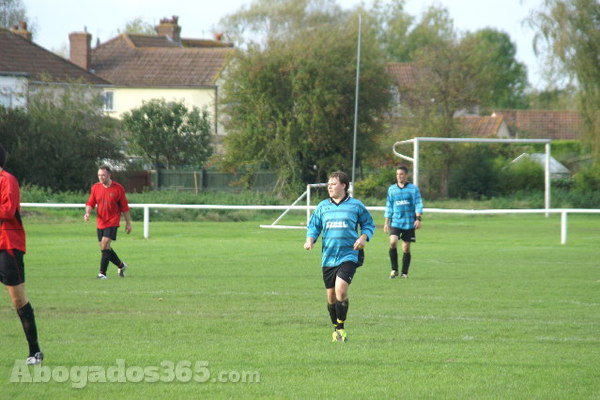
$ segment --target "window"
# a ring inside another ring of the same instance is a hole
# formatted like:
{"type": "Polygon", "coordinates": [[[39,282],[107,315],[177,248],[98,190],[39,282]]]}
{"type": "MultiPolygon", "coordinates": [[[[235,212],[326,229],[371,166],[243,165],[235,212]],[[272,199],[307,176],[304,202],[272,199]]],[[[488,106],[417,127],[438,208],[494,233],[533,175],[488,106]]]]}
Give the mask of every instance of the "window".
{"type": "Polygon", "coordinates": [[[12,107],[13,99],[12,93],[10,89],[7,90],[6,88],[0,88],[0,106],[2,106],[8,109],[12,107]]]}
{"type": "Polygon", "coordinates": [[[114,111],[114,92],[110,91],[105,91],[103,94],[104,107],[104,111],[114,111]]]}

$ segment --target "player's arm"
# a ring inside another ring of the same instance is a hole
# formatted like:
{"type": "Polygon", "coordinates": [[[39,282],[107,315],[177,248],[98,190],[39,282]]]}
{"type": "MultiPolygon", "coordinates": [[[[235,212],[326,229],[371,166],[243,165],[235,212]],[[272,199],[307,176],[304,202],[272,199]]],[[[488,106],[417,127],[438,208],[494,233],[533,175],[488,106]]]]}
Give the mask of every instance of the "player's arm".
{"type": "Polygon", "coordinates": [[[132,228],[130,212],[128,211],[122,213],[125,219],[126,223],[126,224],[125,230],[128,235],[131,232],[132,228]]]}
{"type": "Polygon", "coordinates": [[[307,236],[306,240],[303,247],[304,247],[305,250],[311,250],[314,246],[315,238],[311,237],[312,236],[307,236]]]}
{"type": "Polygon", "coordinates": [[[389,234],[390,230],[390,225],[393,214],[393,200],[391,196],[390,190],[388,188],[388,194],[386,200],[385,218],[384,225],[384,232],[385,234],[389,234]]]}
{"type": "Polygon", "coordinates": [[[354,250],[360,250],[365,247],[366,242],[370,240],[374,234],[375,228],[374,220],[369,212],[363,205],[359,217],[359,222],[361,230],[361,234],[355,242],[353,246],[354,250]]]}
{"type": "Polygon", "coordinates": [[[423,211],[423,205],[422,198],[420,192],[420,191],[417,186],[415,192],[415,220],[414,227],[415,229],[419,229],[421,227],[421,223],[423,211]]]}
{"type": "Polygon", "coordinates": [[[3,186],[5,187],[0,188],[0,220],[10,219],[14,218],[19,203],[18,198],[18,187],[16,191],[8,185],[3,186]],[[14,196],[13,193],[17,193],[17,196],[14,196]]]}
{"type": "Polygon", "coordinates": [[[85,208],[84,219],[85,222],[88,222],[89,220],[90,215],[93,209],[93,207],[86,204],[85,208]]]}

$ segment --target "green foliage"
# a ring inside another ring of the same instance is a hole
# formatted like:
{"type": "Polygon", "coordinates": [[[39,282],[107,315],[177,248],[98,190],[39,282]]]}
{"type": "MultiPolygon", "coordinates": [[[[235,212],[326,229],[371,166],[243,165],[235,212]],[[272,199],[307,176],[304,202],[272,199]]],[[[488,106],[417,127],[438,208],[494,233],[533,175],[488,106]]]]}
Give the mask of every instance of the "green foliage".
{"type": "Polygon", "coordinates": [[[535,42],[537,51],[545,56],[548,68],[552,68],[559,73],[551,76],[550,86],[554,87],[556,81],[560,81],[556,76],[562,77],[566,76],[578,87],[578,96],[579,110],[583,118],[585,139],[592,149],[592,153],[596,158],[600,157],[600,61],[600,3],[596,0],[545,0],[542,7],[531,16],[528,23],[539,30],[535,42]]]}
{"type": "MultiPolygon", "coordinates": [[[[581,170],[574,176],[575,184],[575,189],[581,192],[594,191],[600,191],[600,162],[598,162],[590,167],[581,170]]],[[[600,201],[596,206],[600,205],[600,201]]]]}
{"type": "Polygon", "coordinates": [[[29,94],[27,112],[17,109],[6,110],[0,108],[0,132],[4,146],[11,156],[7,168],[24,184],[33,184],[61,191],[86,189],[93,180],[98,164],[104,160],[119,160],[121,156],[117,121],[103,115],[99,93],[90,87],[79,84],[57,86],[52,84],[42,84],[29,94]]]}
{"type": "Polygon", "coordinates": [[[212,130],[209,116],[206,110],[202,111],[196,107],[189,108],[182,102],[168,102],[163,99],[153,99],[146,102],[140,107],[125,113],[123,117],[123,127],[128,132],[132,147],[143,154],[155,167],[173,168],[177,166],[201,168],[212,154],[211,135],[212,130]]]}
{"type": "Polygon", "coordinates": [[[521,190],[530,191],[540,190],[544,190],[544,170],[540,165],[529,159],[523,159],[511,164],[502,170],[500,181],[500,189],[502,193],[509,194],[521,190]]]}
{"type": "Polygon", "coordinates": [[[483,198],[492,196],[498,191],[499,179],[495,161],[496,155],[493,148],[486,146],[472,146],[460,156],[462,162],[456,164],[452,171],[449,190],[450,197],[469,198],[483,198]]]}
{"type": "Polygon", "coordinates": [[[395,169],[393,168],[383,168],[378,170],[374,173],[361,180],[357,181],[354,187],[355,193],[355,197],[361,199],[371,198],[378,199],[385,202],[388,188],[396,182],[395,169]]]}
{"type": "MultiPolygon", "coordinates": [[[[233,170],[241,163],[247,167],[248,174],[263,166],[278,170],[279,180],[278,189],[295,193],[307,182],[321,181],[330,172],[337,169],[350,170],[352,158],[356,65],[357,17],[344,15],[326,14],[330,20],[328,24],[305,26],[291,37],[271,38],[264,48],[254,45],[238,53],[232,63],[225,82],[222,99],[228,134],[225,140],[228,164],[233,170]]],[[[358,124],[357,158],[359,162],[376,148],[375,138],[381,131],[381,119],[377,117],[386,109],[389,99],[387,90],[389,86],[372,32],[363,24],[358,124]]],[[[327,12],[308,8],[301,15],[287,15],[291,25],[299,18],[313,21],[314,13],[321,15],[327,12]]],[[[275,26],[285,20],[281,14],[277,14],[278,18],[271,21],[275,26]]],[[[287,5],[295,2],[278,2],[287,5]]]]}
{"type": "Polygon", "coordinates": [[[487,106],[495,108],[524,109],[528,107],[525,91],[528,83],[526,66],[516,60],[516,46],[511,40],[508,34],[490,28],[486,28],[466,35],[462,40],[462,45],[470,47],[469,51],[470,55],[475,61],[477,74],[483,77],[479,80],[487,85],[480,87],[480,106],[487,106]]]}

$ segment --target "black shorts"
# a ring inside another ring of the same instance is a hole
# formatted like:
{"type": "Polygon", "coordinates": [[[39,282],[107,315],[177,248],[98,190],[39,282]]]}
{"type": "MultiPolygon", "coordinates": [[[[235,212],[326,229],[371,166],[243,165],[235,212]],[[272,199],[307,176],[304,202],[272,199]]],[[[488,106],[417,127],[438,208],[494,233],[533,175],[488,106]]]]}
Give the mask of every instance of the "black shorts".
{"type": "Polygon", "coordinates": [[[110,227],[102,229],[97,229],[98,242],[99,241],[101,241],[103,237],[107,237],[115,241],[117,240],[117,231],[118,227],[110,227]]]}
{"type": "Polygon", "coordinates": [[[358,266],[355,262],[345,262],[335,267],[323,267],[323,279],[326,289],[335,288],[335,281],[338,276],[349,284],[350,284],[358,266]]]}
{"type": "Polygon", "coordinates": [[[393,227],[390,227],[390,235],[394,235],[399,237],[402,241],[407,242],[416,242],[416,240],[415,229],[410,229],[406,230],[393,227]]]}
{"type": "Polygon", "coordinates": [[[8,250],[0,250],[0,282],[8,286],[16,286],[25,282],[24,263],[23,259],[24,253],[18,250],[13,250],[11,255],[8,250]]]}

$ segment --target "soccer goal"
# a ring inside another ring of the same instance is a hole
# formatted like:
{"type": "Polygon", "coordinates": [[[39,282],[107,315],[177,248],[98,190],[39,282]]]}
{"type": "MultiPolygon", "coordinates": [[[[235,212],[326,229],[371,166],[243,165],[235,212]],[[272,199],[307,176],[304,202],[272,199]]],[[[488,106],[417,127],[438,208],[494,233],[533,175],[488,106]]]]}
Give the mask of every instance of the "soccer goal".
{"type": "Polygon", "coordinates": [[[274,222],[268,225],[260,225],[261,228],[284,229],[305,229],[308,225],[310,219],[311,211],[311,189],[327,187],[327,183],[316,183],[314,184],[308,184],[305,191],[286,209],[284,211],[274,222]],[[278,225],[279,221],[292,209],[306,209],[306,223],[304,226],[300,225],[278,225]],[[306,206],[297,206],[297,204],[303,200],[306,197],[306,206]]]}
{"type": "MultiPolygon", "coordinates": [[[[478,143],[489,144],[493,143],[518,144],[545,144],[545,172],[544,176],[545,184],[545,207],[546,211],[550,210],[550,151],[551,139],[519,139],[467,138],[452,138],[430,137],[415,137],[415,138],[394,143],[392,150],[395,155],[407,161],[413,162],[413,183],[418,186],[419,174],[419,143],[424,142],[466,143],[478,143]],[[396,147],[405,144],[413,143],[413,158],[399,153],[396,147]]],[[[546,212],[546,216],[550,215],[546,212]]]]}

